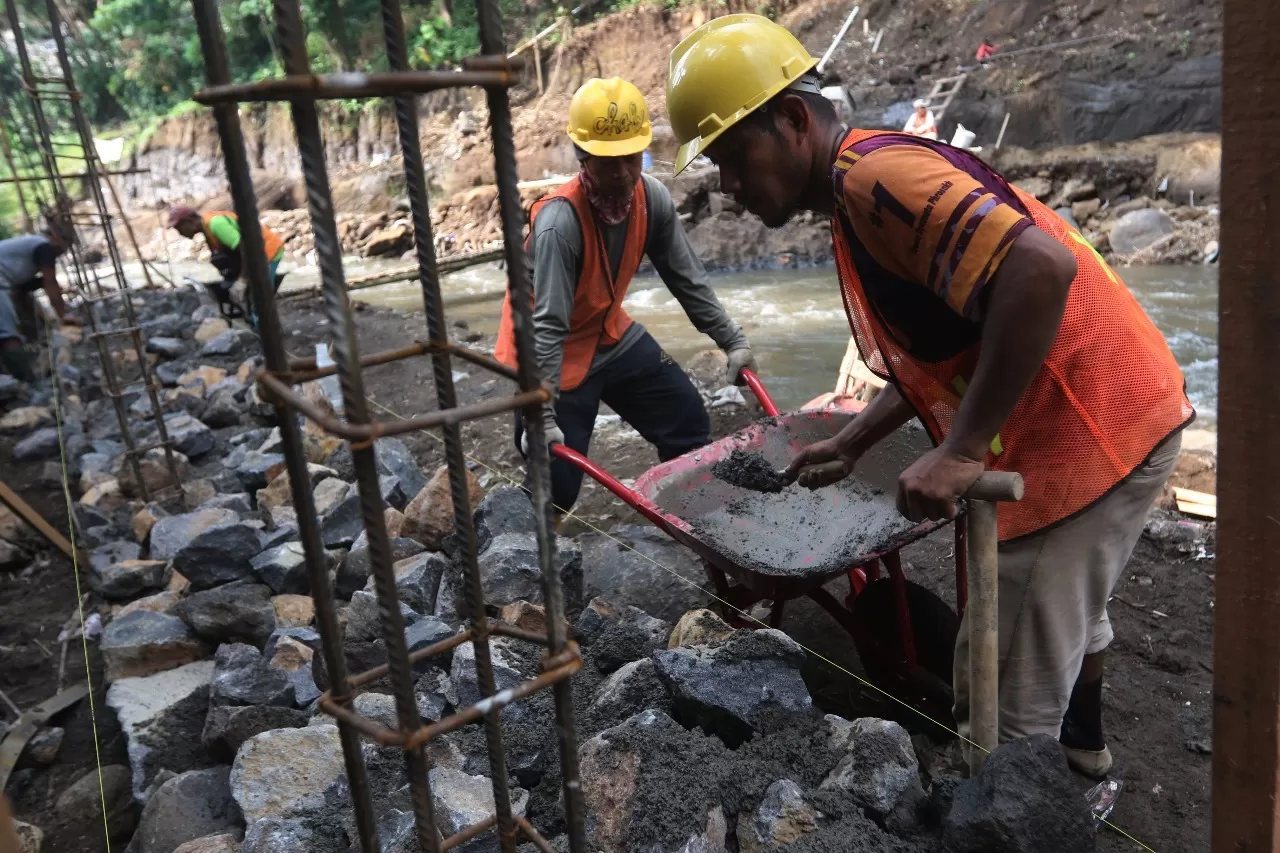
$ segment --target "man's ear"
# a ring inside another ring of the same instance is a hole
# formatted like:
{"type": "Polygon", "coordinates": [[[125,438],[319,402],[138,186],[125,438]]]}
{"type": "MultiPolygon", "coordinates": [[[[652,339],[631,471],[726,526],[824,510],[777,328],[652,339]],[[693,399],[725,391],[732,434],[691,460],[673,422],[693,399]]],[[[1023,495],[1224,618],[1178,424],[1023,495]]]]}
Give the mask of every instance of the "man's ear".
{"type": "Polygon", "coordinates": [[[813,118],[804,99],[793,93],[787,92],[777,99],[776,114],[779,123],[788,125],[799,135],[804,135],[812,128],[813,118]]]}

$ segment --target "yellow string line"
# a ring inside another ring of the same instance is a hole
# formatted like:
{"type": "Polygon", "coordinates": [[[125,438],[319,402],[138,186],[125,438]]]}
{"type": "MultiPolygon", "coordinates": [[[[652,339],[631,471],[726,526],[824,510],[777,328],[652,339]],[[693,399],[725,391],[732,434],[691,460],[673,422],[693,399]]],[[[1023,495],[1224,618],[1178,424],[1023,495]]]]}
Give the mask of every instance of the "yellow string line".
{"type": "MultiPolygon", "coordinates": [[[[602,535],[675,577],[689,586],[699,590],[711,598],[764,628],[771,626],[713,593],[695,584],[691,580],[596,526],[586,519],[553,504],[553,508],[562,513],[565,518],[575,518],[594,532],[602,535]]],[[[809,648],[787,635],[794,642],[807,654],[846,674],[865,687],[870,688],[920,716],[968,744],[990,754],[985,748],[876,685],[852,672],[825,656],[809,648]]],[[[493,474],[520,488],[524,488],[522,483],[478,458],[464,451],[464,456],[493,474]]],[[[1150,853],[1157,853],[1151,848],[1108,820],[1102,819],[1102,823],[1150,853]]],[[[403,418],[390,408],[371,398],[369,402],[393,417],[403,418]]],[[[421,429],[420,432],[443,444],[443,439],[427,429],[421,429]]]]}
{"type": "Polygon", "coordinates": [[[49,334],[47,339],[50,365],[50,378],[59,442],[63,489],[67,512],[68,538],[71,545],[73,570],[81,630],[82,647],[85,661],[85,674],[91,718],[91,724],[102,814],[107,853],[111,852],[111,843],[96,717],[96,704],[94,698],[87,635],[85,630],[84,597],[82,593],[73,513],[74,509],[69,480],[69,465],[67,457],[60,383],[54,354],[53,335],[49,334]]]}

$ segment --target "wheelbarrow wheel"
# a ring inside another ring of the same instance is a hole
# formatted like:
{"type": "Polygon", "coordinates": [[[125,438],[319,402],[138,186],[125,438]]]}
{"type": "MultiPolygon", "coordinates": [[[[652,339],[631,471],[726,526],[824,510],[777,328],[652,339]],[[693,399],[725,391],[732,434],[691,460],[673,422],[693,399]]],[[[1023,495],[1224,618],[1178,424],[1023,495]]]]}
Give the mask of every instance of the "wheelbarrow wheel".
{"type": "Polygon", "coordinates": [[[873,684],[945,725],[951,724],[953,662],[960,618],[941,598],[920,585],[906,581],[906,591],[918,668],[913,672],[907,671],[904,647],[898,624],[896,600],[892,580],[885,578],[869,583],[855,599],[852,607],[855,645],[868,678],[873,684]]]}

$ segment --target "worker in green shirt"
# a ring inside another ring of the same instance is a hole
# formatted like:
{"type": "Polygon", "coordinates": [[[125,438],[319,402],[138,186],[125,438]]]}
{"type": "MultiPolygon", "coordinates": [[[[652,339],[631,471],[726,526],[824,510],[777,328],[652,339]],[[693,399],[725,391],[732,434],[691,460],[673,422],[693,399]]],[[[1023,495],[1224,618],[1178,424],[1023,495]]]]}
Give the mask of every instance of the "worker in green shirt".
{"type": "MultiPolygon", "coordinates": [[[[215,294],[224,315],[232,319],[243,316],[245,312],[231,299],[231,289],[240,276],[243,264],[240,251],[241,233],[236,213],[223,211],[211,211],[202,213],[190,207],[176,206],[169,211],[168,225],[190,240],[202,233],[212,252],[211,262],[219,271],[222,277],[215,294]]],[[[283,276],[276,272],[284,254],[284,239],[263,224],[261,229],[270,278],[274,289],[278,289],[283,276]]],[[[257,317],[250,304],[248,320],[257,328],[257,317]]]]}

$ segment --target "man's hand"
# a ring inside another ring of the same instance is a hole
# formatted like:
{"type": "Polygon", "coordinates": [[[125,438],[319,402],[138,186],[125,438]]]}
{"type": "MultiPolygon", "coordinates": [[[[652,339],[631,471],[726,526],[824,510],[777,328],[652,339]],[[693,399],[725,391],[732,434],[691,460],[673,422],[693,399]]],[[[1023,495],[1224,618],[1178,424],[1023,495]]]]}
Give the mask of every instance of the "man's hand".
{"type": "Polygon", "coordinates": [[[918,459],[900,475],[898,483],[897,508],[908,519],[918,522],[928,519],[954,519],[958,514],[957,500],[985,471],[984,462],[957,453],[943,444],[918,459]]]}
{"type": "Polygon", "coordinates": [[[798,482],[803,488],[818,489],[842,480],[850,475],[863,451],[851,442],[842,442],[839,436],[817,442],[805,448],[793,459],[783,473],[787,483],[798,482]]]}
{"type": "Polygon", "coordinates": [[[728,364],[726,380],[729,384],[740,385],[746,384],[741,375],[741,371],[747,368],[753,372],[758,372],[757,364],[751,349],[747,346],[742,346],[727,352],[728,364]]]}
{"type": "MultiPolygon", "coordinates": [[[[553,410],[548,407],[544,412],[544,435],[548,446],[565,443],[565,437],[563,432],[556,423],[553,410]]],[[[529,453],[529,433],[526,428],[521,435],[521,451],[527,457],[529,453]]]]}

